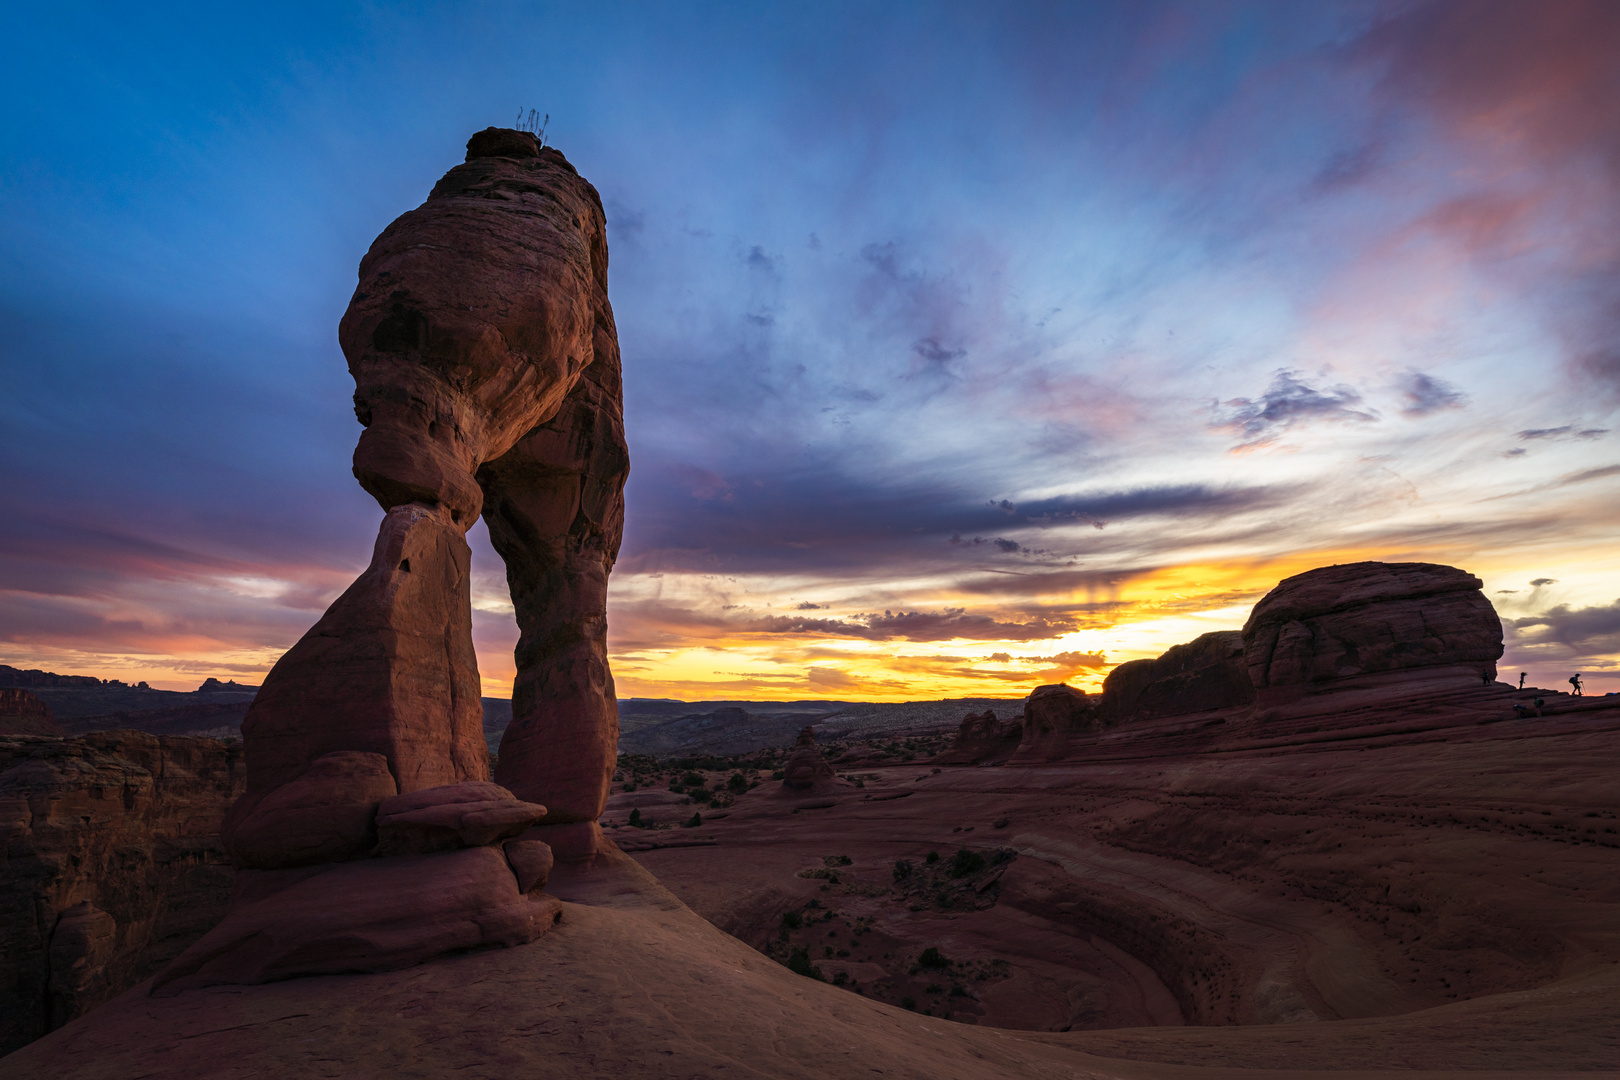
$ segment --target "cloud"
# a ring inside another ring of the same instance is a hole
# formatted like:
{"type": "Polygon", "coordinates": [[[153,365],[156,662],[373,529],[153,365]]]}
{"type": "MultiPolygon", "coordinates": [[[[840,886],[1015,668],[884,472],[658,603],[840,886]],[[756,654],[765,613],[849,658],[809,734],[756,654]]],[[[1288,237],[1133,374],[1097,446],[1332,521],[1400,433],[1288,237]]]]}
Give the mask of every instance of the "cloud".
{"type": "Polygon", "coordinates": [[[1272,382],[1260,399],[1237,398],[1221,403],[1230,411],[1211,425],[1215,429],[1236,433],[1246,440],[1235,449],[1247,449],[1272,443],[1284,432],[1300,424],[1313,421],[1366,423],[1378,420],[1376,411],[1355,408],[1361,404],[1361,395],[1349,386],[1341,385],[1318,389],[1305,382],[1296,370],[1280,369],[1274,373],[1272,382]]]}
{"type": "Polygon", "coordinates": [[[1466,396],[1449,384],[1432,376],[1416,371],[1406,372],[1396,383],[1407,403],[1402,410],[1403,416],[1418,417],[1445,410],[1462,408],[1466,403],[1466,396]]]}
{"type": "Polygon", "coordinates": [[[1532,643],[1551,640],[1572,648],[1592,652],[1610,652],[1620,650],[1620,598],[1608,605],[1573,608],[1567,605],[1560,605],[1540,614],[1511,620],[1516,629],[1534,629],[1539,631],[1530,638],[1532,643]]]}
{"type": "Polygon", "coordinates": [[[1529,582],[1534,587],[1541,587],[1557,583],[1557,579],[1553,579],[1545,577],[1538,577],[1529,582]]]}
{"type": "Polygon", "coordinates": [[[1608,429],[1590,428],[1579,428],[1569,425],[1540,429],[1528,429],[1517,432],[1517,437],[1522,441],[1543,440],[1562,440],[1566,439],[1583,440],[1591,440],[1600,438],[1608,433],[1608,429]]]}

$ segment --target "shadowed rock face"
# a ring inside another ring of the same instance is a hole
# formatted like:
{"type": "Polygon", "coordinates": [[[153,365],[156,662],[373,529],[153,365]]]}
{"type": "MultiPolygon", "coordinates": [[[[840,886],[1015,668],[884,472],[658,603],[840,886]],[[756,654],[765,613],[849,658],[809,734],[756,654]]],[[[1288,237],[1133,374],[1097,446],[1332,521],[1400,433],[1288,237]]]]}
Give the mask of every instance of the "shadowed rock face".
{"type": "Polygon", "coordinates": [[[37,696],[27,690],[19,688],[0,688],[0,734],[49,736],[62,734],[51,711],[37,696]]]}
{"type": "Polygon", "coordinates": [[[1054,760],[1063,754],[1071,737],[1103,725],[1097,701],[1081,691],[1066,684],[1052,684],[1038,687],[1024,702],[1022,739],[1016,760],[1054,760]]]}
{"type": "Polygon", "coordinates": [[[1248,704],[1255,698],[1245,659],[1243,636],[1239,631],[1217,631],[1200,636],[1192,642],[1174,646],[1157,658],[1129,661],[1112,670],[1104,683],[1102,709],[1109,722],[1175,716],[1248,704]]]}
{"type": "Polygon", "coordinates": [[[782,789],[794,793],[823,793],[838,785],[837,778],[831,766],[824,758],[815,742],[813,727],[807,726],[800,731],[794,751],[784,763],[782,789]]]}
{"type": "Polygon", "coordinates": [[[1501,623],[1476,577],[1457,568],[1433,564],[1368,562],[1319,568],[1284,580],[1256,605],[1243,631],[1245,662],[1262,704],[1346,684],[1347,680],[1380,681],[1400,672],[1410,678],[1449,679],[1460,684],[1495,677],[1495,662],[1503,653],[1501,623]]]}

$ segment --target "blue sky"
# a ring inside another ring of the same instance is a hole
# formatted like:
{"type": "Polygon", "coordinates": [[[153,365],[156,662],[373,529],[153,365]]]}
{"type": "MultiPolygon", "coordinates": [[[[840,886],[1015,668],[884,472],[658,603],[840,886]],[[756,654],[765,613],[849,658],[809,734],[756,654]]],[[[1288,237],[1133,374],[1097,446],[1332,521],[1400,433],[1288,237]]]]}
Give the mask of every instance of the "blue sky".
{"type": "MultiPolygon", "coordinates": [[[[610,618],[621,692],[684,696],[928,697],[1098,679],[1114,664],[1241,621],[1248,606],[1287,573],[1354,558],[1441,560],[1478,572],[1509,626],[1508,658],[1554,686],[1571,670],[1620,674],[1620,556],[1616,552],[1620,379],[1620,14],[1603,2],[1396,4],[315,5],[240,12],[208,6],[14,8],[1,15],[4,164],[0,185],[0,387],[10,403],[0,443],[8,490],[0,534],[0,662],[188,685],[208,674],[261,674],[364,564],[379,512],[347,474],[356,429],[335,329],[369,241],[459,159],[468,134],[532,107],[551,114],[550,139],[599,188],[607,207],[632,459],[627,528],[610,618]]],[[[475,529],[476,630],[489,693],[510,680],[512,629],[500,566],[475,529]]]]}

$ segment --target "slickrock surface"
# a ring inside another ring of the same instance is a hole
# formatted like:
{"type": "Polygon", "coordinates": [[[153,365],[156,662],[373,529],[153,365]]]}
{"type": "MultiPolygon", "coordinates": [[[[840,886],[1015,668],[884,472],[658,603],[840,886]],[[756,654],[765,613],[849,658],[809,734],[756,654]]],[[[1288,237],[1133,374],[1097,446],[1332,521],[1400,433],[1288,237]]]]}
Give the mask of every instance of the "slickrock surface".
{"type": "MultiPolygon", "coordinates": [[[[597,1078],[726,1076],[840,1080],[862,1075],[967,1080],[1014,1077],[1239,1080],[1303,1077],[1486,1080],[1566,1077],[1576,1070],[1606,1069],[1615,1061],[1614,1007],[1620,999],[1620,979],[1611,965],[1531,991],[1446,1004],[1393,1018],[1235,1028],[1168,1028],[1062,1033],[996,1029],[928,1017],[792,973],[693,915],[647,875],[609,855],[590,866],[561,867],[551,886],[562,901],[560,925],[538,944],[472,953],[404,971],[297,979],[257,986],[203,988],[155,999],[138,989],[4,1060],[6,1075],[17,1080],[125,1080],[131,1076],[431,1078],[597,1078]]],[[[949,937],[938,938],[942,951],[961,950],[949,937]]]]}
{"type": "Polygon", "coordinates": [[[1433,564],[1369,562],[1318,568],[1285,580],[1257,604],[1243,630],[1245,660],[1261,704],[1288,703],[1310,693],[1339,690],[1351,686],[1476,685],[1495,676],[1495,663],[1503,653],[1501,624],[1477,577],[1457,568],[1433,564]]]}
{"type": "Polygon", "coordinates": [[[1248,710],[1134,724],[1075,738],[1067,761],[975,769],[891,767],[859,773],[866,788],[800,814],[750,791],[697,830],[608,830],[697,912],[782,960],[801,947],[829,981],[841,976],[869,996],[970,1023],[1045,1030],[1171,1025],[1148,1031],[1090,1031],[1072,1044],[1149,1060],[1251,1067],[1596,1068],[1620,1061],[1620,1023],[1595,1020],[1599,1001],[1620,1006],[1620,819],[1611,778],[1620,770],[1620,699],[1577,699],[1496,685],[1416,695],[1297,720],[1253,718],[1248,710]],[[1542,717],[1520,718],[1512,706],[1542,695],[1549,703],[1542,717]],[[955,877],[953,856],[965,846],[985,862],[955,877]],[[918,967],[930,945],[952,962],[946,969],[918,967]],[[1539,1020],[1520,1028],[1519,1007],[1533,1000],[1539,1020]],[[1336,1048],[1351,1044],[1362,1057],[1335,1063],[1336,1048]]]}
{"type": "Polygon", "coordinates": [[[1188,714],[1247,705],[1256,699],[1246,660],[1243,635],[1240,631],[1219,631],[1205,634],[1191,642],[1173,647],[1157,658],[1130,661],[1117,666],[1106,678],[1101,702],[1103,714],[1113,723],[1188,714]]]}
{"type": "Polygon", "coordinates": [[[49,736],[63,734],[50,708],[30,691],[19,688],[0,688],[0,735],[30,735],[49,736]]]}
{"type": "Polygon", "coordinates": [[[0,829],[5,834],[0,879],[0,1052],[11,1050],[70,1020],[153,974],[223,916],[230,896],[233,872],[216,836],[224,809],[244,789],[240,749],[209,739],[113,732],[72,739],[0,737],[0,829]]]}

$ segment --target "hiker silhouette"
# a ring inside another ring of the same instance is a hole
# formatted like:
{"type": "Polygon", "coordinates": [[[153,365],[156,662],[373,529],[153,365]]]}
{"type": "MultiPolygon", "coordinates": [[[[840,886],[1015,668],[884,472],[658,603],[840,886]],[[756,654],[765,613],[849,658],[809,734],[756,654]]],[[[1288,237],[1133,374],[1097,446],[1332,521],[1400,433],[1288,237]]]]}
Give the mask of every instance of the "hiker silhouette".
{"type": "Polygon", "coordinates": [[[1525,680],[1527,676],[1527,672],[1520,672],[1518,687],[1521,691],[1524,687],[1525,680]]]}
{"type": "Polygon", "coordinates": [[[1569,682],[1572,686],[1572,696],[1583,696],[1583,689],[1581,681],[1581,675],[1578,673],[1570,677],[1569,682]]]}

